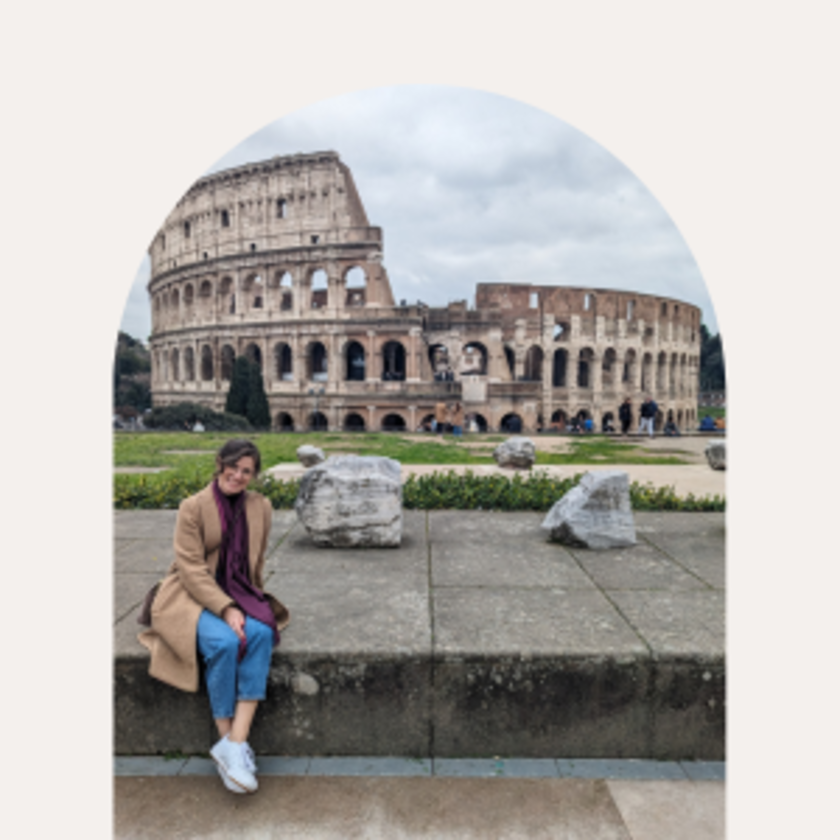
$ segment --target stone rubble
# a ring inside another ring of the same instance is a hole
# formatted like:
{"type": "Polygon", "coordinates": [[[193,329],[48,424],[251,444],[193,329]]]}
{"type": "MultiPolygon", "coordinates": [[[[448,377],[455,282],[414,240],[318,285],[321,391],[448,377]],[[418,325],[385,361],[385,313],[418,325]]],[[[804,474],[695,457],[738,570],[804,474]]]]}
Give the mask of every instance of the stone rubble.
{"type": "Polygon", "coordinates": [[[555,503],[546,516],[541,527],[549,531],[550,540],[572,545],[594,549],[601,549],[631,546],[636,544],[635,528],[629,494],[629,478],[627,473],[619,470],[599,470],[585,473],[580,482],[555,503]]]}
{"type": "Polygon", "coordinates": [[[515,436],[507,439],[494,450],[493,456],[499,467],[514,469],[530,469],[535,461],[535,445],[529,438],[521,436],[515,436]]]}
{"type": "Polygon", "coordinates": [[[705,454],[710,467],[716,470],[726,470],[726,440],[723,438],[716,438],[709,441],[705,449],[705,454]]]}
{"type": "Polygon", "coordinates": [[[323,450],[311,445],[306,444],[297,448],[296,453],[299,460],[304,467],[311,467],[326,460],[323,450]]]}
{"type": "Polygon", "coordinates": [[[297,516],[317,545],[335,547],[396,547],[400,545],[402,533],[402,492],[400,463],[395,460],[378,456],[333,456],[310,468],[302,477],[295,505],[297,516]]]}

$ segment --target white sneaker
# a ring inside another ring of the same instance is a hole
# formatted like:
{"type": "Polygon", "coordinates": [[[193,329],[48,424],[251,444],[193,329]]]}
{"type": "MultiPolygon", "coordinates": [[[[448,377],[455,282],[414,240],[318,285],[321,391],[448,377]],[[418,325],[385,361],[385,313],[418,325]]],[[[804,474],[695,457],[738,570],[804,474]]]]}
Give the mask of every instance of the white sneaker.
{"type": "Polygon", "coordinates": [[[253,772],[249,769],[247,753],[244,744],[231,742],[227,735],[216,743],[209,753],[219,768],[220,775],[228,788],[234,790],[227,782],[241,789],[237,792],[255,792],[258,788],[258,784],[253,772]]]}
{"type": "Polygon", "coordinates": [[[246,767],[250,770],[252,774],[256,775],[258,769],[257,766],[254,752],[247,741],[243,743],[246,767]]]}

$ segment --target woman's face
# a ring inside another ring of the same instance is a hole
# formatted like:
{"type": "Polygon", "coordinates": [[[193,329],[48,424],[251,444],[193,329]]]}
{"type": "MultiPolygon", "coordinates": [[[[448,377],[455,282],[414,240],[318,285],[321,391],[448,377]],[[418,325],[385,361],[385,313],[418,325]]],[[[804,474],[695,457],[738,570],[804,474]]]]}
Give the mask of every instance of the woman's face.
{"type": "Polygon", "coordinates": [[[218,478],[218,484],[221,491],[226,495],[230,495],[238,493],[246,489],[246,488],[255,475],[255,466],[254,459],[250,456],[244,456],[237,461],[235,466],[224,466],[218,478]]]}

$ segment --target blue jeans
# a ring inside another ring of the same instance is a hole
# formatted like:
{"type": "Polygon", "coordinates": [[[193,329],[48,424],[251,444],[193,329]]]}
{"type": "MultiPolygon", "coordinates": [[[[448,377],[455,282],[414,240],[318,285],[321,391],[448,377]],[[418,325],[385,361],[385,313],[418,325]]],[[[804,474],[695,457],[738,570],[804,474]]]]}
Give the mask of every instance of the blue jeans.
{"type": "Polygon", "coordinates": [[[259,701],[265,699],[266,687],[273,646],[273,630],[265,624],[245,615],[246,651],[241,662],[237,661],[240,640],[226,622],[211,612],[203,610],[200,616],[197,629],[197,644],[206,666],[206,684],[214,719],[233,718],[236,702],[242,700],[259,701]]]}

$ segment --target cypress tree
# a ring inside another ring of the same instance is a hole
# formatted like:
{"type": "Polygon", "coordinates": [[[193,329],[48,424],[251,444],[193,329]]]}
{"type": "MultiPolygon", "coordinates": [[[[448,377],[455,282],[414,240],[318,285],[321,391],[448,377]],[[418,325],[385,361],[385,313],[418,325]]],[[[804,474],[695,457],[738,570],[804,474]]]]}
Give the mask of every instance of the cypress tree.
{"type": "Polygon", "coordinates": [[[239,356],[235,360],[232,372],[231,381],[225,404],[225,412],[247,417],[247,407],[250,384],[250,375],[251,364],[246,356],[239,356]]]}
{"type": "Polygon", "coordinates": [[[255,363],[250,363],[250,368],[247,400],[245,410],[245,415],[251,424],[256,428],[268,428],[271,424],[270,409],[264,387],[260,366],[255,363]]]}

